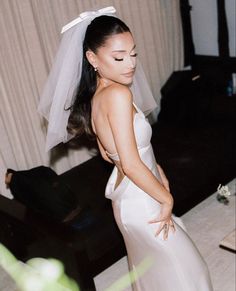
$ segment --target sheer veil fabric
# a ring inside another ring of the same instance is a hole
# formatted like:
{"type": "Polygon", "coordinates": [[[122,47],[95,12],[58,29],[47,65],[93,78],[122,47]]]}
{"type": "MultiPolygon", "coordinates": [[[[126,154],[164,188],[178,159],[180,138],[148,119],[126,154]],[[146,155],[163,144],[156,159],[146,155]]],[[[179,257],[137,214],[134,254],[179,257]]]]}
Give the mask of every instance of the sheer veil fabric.
{"type": "MultiPolygon", "coordinates": [[[[63,36],[50,73],[39,102],[38,110],[48,121],[48,126],[46,142],[46,151],[48,151],[61,142],[65,143],[74,137],[67,132],[67,125],[70,112],[68,109],[73,103],[76,90],[79,84],[81,76],[83,55],[83,42],[87,27],[94,18],[103,15],[115,16],[115,8],[111,6],[95,11],[88,11],[80,14],[80,16],[62,28],[63,36]]],[[[157,105],[149,86],[140,62],[138,61],[133,82],[131,86],[131,90],[133,94],[134,101],[147,116],[157,105]]]]}

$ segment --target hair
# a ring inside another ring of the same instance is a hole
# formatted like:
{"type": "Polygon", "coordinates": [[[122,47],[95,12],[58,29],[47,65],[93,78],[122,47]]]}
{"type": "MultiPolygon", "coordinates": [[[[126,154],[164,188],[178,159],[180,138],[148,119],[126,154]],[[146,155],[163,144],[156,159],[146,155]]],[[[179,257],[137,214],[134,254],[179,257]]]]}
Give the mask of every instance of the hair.
{"type": "Polygon", "coordinates": [[[107,39],[113,35],[119,34],[125,32],[130,32],[128,26],[118,18],[111,16],[107,16],[103,15],[96,18],[90,23],[87,28],[83,44],[83,58],[81,78],[77,91],[75,95],[75,100],[73,105],[68,109],[71,110],[68,122],[67,129],[68,131],[77,137],[85,133],[86,135],[91,137],[95,137],[92,127],[91,120],[91,100],[94,95],[97,88],[97,73],[94,69],[92,65],[88,61],[86,55],[86,51],[90,50],[95,53],[105,43],[107,39]]]}

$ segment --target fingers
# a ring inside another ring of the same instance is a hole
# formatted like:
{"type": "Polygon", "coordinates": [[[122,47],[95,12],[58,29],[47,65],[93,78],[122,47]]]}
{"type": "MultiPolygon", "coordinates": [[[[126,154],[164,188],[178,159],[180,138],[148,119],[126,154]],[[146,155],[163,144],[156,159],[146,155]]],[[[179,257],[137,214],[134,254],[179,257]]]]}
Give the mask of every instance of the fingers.
{"type": "Polygon", "coordinates": [[[161,223],[162,222],[163,226],[165,222],[169,220],[166,218],[161,218],[163,219],[158,218],[154,218],[156,219],[153,219],[147,222],[150,224],[155,223],[161,223]]]}
{"type": "Polygon", "coordinates": [[[163,239],[166,240],[168,239],[168,235],[170,226],[169,225],[168,223],[165,223],[161,225],[158,229],[155,234],[155,236],[158,236],[161,232],[162,230],[163,232],[163,239]]]}
{"type": "Polygon", "coordinates": [[[161,221],[157,219],[153,219],[153,220],[148,221],[149,224],[161,222],[161,221]]]}
{"type": "Polygon", "coordinates": [[[168,239],[169,225],[170,224],[164,224],[163,231],[164,229],[163,235],[163,239],[166,240],[168,239]]]}
{"type": "Polygon", "coordinates": [[[174,234],[175,230],[176,232],[175,225],[172,219],[171,218],[170,224],[169,224],[171,229],[174,234]]]}
{"type": "Polygon", "coordinates": [[[166,240],[168,239],[168,236],[170,229],[174,234],[176,230],[175,231],[175,226],[173,220],[171,219],[168,221],[164,220],[160,221],[156,219],[152,219],[154,220],[149,221],[149,223],[158,223],[159,221],[160,225],[155,234],[155,236],[158,236],[163,230],[163,239],[166,240]]]}
{"type": "Polygon", "coordinates": [[[155,234],[155,236],[158,236],[162,230],[164,226],[165,225],[160,225],[158,229],[155,234]]]}

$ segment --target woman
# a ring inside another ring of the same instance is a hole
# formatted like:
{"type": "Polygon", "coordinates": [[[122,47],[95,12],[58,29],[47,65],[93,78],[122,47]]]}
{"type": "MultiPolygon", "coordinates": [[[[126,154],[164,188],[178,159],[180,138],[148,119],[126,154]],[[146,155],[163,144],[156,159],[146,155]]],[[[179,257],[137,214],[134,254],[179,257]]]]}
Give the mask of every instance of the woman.
{"type": "Polygon", "coordinates": [[[94,18],[87,27],[83,41],[83,53],[82,72],[77,92],[70,110],[68,129],[74,136],[85,132],[96,137],[100,153],[105,160],[115,165],[106,188],[106,197],[112,200],[114,215],[125,241],[130,269],[134,272],[135,281],[133,285],[134,290],[161,291],[207,291],[212,290],[207,268],[199,253],[188,236],[178,224],[174,222],[172,214],[173,198],[169,190],[168,182],[161,168],[157,165],[150,142],[152,132],[151,127],[143,113],[134,102],[132,93],[129,87],[132,83],[135,72],[137,55],[135,42],[129,28],[119,19],[110,15],[103,15],[94,18]],[[152,265],[143,275],[139,277],[137,266],[147,258],[151,258],[152,265]]]}

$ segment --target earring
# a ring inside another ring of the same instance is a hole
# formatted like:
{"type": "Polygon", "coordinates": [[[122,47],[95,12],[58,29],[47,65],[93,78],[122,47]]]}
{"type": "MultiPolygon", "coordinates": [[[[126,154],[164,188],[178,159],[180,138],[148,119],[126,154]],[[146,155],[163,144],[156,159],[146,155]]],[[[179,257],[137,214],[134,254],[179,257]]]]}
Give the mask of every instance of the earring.
{"type": "Polygon", "coordinates": [[[98,71],[97,67],[94,67],[94,71],[97,72],[98,71]]]}

